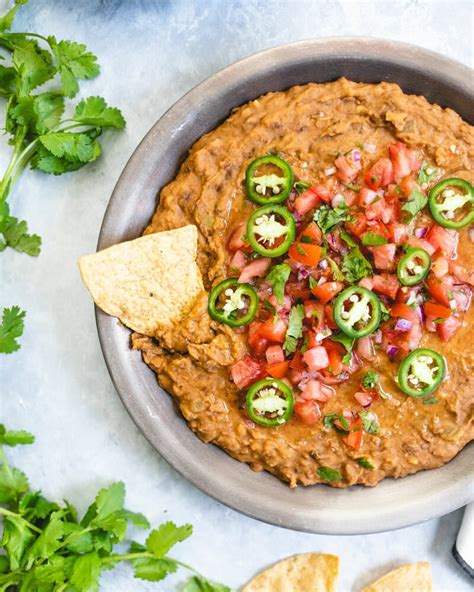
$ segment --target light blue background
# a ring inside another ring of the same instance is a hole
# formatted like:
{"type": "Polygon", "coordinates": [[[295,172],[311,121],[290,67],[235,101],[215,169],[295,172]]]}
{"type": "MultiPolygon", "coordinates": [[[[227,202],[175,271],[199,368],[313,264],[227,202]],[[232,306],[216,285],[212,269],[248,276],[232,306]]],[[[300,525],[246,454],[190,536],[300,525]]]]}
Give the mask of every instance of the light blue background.
{"type": "MultiPolygon", "coordinates": [[[[178,1],[138,1],[34,0],[19,12],[15,30],[29,30],[84,42],[98,56],[103,72],[98,79],[82,84],[83,94],[101,94],[112,104],[121,107],[128,122],[125,132],[105,134],[103,158],[81,171],[57,178],[31,172],[24,174],[10,197],[13,213],[28,220],[31,230],[44,236],[43,252],[37,260],[11,252],[3,254],[0,305],[18,304],[27,310],[27,322],[21,350],[13,356],[0,356],[2,391],[1,416],[10,427],[29,429],[37,435],[36,445],[11,451],[12,460],[27,471],[33,487],[41,488],[47,496],[69,499],[82,510],[98,488],[121,478],[127,483],[127,507],[144,512],[156,524],[165,519],[194,524],[194,536],[177,548],[172,555],[196,566],[203,574],[237,587],[265,566],[285,556],[306,551],[337,553],[341,558],[340,591],[355,591],[393,567],[417,560],[432,561],[436,591],[468,591],[471,583],[451,557],[450,550],[461,519],[462,511],[398,532],[349,538],[311,535],[283,530],[246,518],[208,498],[186,482],[157,455],[133,425],[115,393],[104,364],[97,337],[92,304],[79,278],[76,262],[80,255],[94,251],[104,210],[118,176],[134,148],[155,120],[185,92],[215,71],[255,51],[289,41],[329,35],[369,35],[403,40],[427,47],[473,67],[473,2],[372,1],[368,2],[178,1]]],[[[184,574],[157,585],[131,580],[129,567],[122,566],[102,577],[102,591],[113,592],[136,590],[175,590],[174,582],[183,581],[184,574]]],[[[3,170],[9,153],[4,138],[0,142],[0,165],[3,170]]]]}

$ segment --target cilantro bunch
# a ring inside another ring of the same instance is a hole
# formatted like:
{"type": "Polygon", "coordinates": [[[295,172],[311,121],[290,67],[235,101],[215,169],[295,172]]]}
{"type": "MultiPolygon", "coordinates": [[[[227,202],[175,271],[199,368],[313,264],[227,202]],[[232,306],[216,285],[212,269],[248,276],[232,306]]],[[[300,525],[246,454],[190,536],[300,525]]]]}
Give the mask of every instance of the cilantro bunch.
{"type": "Polygon", "coordinates": [[[75,97],[79,90],[79,81],[96,77],[100,71],[97,59],[83,44],[68,40],[58,40],[53,36],[46,37],[33,33],[10,33],[14,17],[19,6],[29,0],[15,0],[15,6],[0,21],[0,96],[6,99],[5,132],[10,136],[9,143],[12,148],[11,158],[0,180],[0,238],[0,252],[9,247],[36,257],[40,253],[41,239],[37,234],[29,234],[27,223],[11,215],[7,199],[17,178],[28,165],[33,169],[56,175],[74,171],[97,159],[103,150],[98,140],[104,128],[124,128],[125,121],[119,109],[108,106],[103,98],[92,96],[82,100],[72,108],[66,105],[66,100],[75,97]]]}
{"type": "Polygon", "coordinates": [[[187,539],[192,533],[192,525],[177,526],[172,522],[167,522],[150,531],[144,545],[132,540],[124,553],[114,553],[114,546],[125,541],[128,524],[143,529],[150,529],[150,524],[143,514],[132,512],[124,508],[125,488],[123,482],[117,482],[100,491],[81,519],[72,505],[66,501],[61,505],[47,499],[38,491],[30,491],[26,475],[18,469],[9,465],[3,447],[30,444],[34,442],[34,437],[26,431],[8,431],[0,424],[0,514],[3,518],[3,535],[0,545],[5,554],[0,555],[0,591],[75,592],[95,592],[99,590],[99,579],[102,571],[113,569],[119,562],[126,561],[133,566],[135,578],[158,582],[182,567],[195,573],[184,586],[183,592],[231,592],[228,587],[208,581],[189,566],[166,555],[174,545],[187,539]]]}

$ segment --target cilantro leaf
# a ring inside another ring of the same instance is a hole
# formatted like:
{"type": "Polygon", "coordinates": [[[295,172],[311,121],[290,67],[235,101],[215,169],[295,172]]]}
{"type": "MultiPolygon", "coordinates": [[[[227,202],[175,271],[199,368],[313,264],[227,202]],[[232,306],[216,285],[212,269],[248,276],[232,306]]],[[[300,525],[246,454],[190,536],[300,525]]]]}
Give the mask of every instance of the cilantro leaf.
{"type": "Polygon", "coordinates": [[[426,398],[422,400],[422,403],[425,404],[433,404],[438,403],[439,399],[437,397],[433,397],[431,398],[426,398]]]}
{"type": "Polygon", "coordinates": [[[56,93],[46,92],[35,96],[33,106],[36,117],[36,130],[39,134],[43,134],[57,126],[60,123],[61,117],[64,111],[64,98],[56,93]]]}
{"type": "Polygon", "coordinates": [[[305,315],[303,303],[292,307],[289,317],[289,322],[283,347],[288,353],[294,353],[296,350],[298,339],[302,337],[302,332],[303,320],[305,315]]]}
{"type": "Polygon", "coordinates": [[[74,563],[73,569],[70,581],[77,589],[83,592],[98,592],[99,588],[99,578],[101,570],[101,560],[97,552],[95,551],[78,556],[74,563]]]}
{"type": "Polygon", "coordinates": [[[348,208],[346,204],[342,203],[341,205],[335,208],[330,208],[328,205],[324,204],[316,211],[313,218],[321,230],[325,233],[329,231],[333,227],[341,222],[348,220],[350,217],[348,208]]]}
{"type": "Polygon", "coordinates": [[[13,571],[20,567],[20,563],[27,548],[35,538],[28,526],[28,523],[21,517],[13,515],[14,516],[4,516],[3,523],[3,537],[0,545],[7,551],[10,564],[10,569],[13,571]]]}
{"type": "Polygon", "coordinates": [[[35,440],[34,436],[30,433],[24,430],[14,431],[9,430],[5,430],[4,426],[0,424],[0,446],[4,446],[4,445],[12,447],[20,445],[32,444],[35,440]]]}
{"type": "Polygon", "coordinates": [[[418,174],[417,181],[421,186],[428,184],[435,179],[439,172],[437,168],[433,166],[428,164],[428,162],[424,160],[418,174]]]}
{"type": "Polygon", "coordinates": [[[310,183],[309,183],[302,181],[295,181],[293,187],[298,196],[302,194],[305,191],[311,186],[310,183]]]}
{"type": "Polygon", "coordinates": [[[11,29],[16,12],[20,6],[26,4],[29,0],[15,0],[14,6],[5,14],[0,18],[0,32],[4,32],[11,29]]]}
{"type": "Polygon", "coordinates": [[[21,348],[16,339],[23,335],[24,325],[24,319],[26,312],[21,310],[17,305],[12,307],[3,309],[2,322],[0,325],[0,353],[11,353],[21,348]]]}
{"type": "Polygon", "coordinates": [[[146,542],[146,549],[153,554],[154,558],[159,559],[165,556],[171,548],[173,546],[177,543],[186,540],[192,533],[192,527],[189,523],[179,527],[170,521],[163,524],[157,529],[151,531],[146,542]]]}
{"type": "Polygon", "coordinates": [[[62,82],[64,95],[70,98],[74,97],[77,93],[79,89],[78,79],[90,79],[96,77],[100,72],[100,66],[96,63],[97,57],[87,50],[86,46],[82,44],[67,40],[62,40],[58,42],[54,36],[48,36],[48,42],[55,57],[57,67],[62,82]]]}
{"type": "Polygon", "coordinates": [[[192,576],[186,583],[183,589],[183,592],[231,592],[230,588],[224,585],[211,582],[210,581],[199,576],[192,576]]]}
{"type": "Polygon", "coordinates": [[[15,36],[11,44],[13,52],[12,57],[12,62],[17,72],[16,91],[19,97],[27,96],[32,90],[46,82],[54,76],[54,69],[51,63],[51,57],[49,53],[41,48],[36,41],[25,37],[15,36]]]}
{"type": "Polygon", "coordinates": [[[28,226],[26,221],[20,221],[15,217],[9,215],[8,204],[5,204],[5,213],[0,225],[0,234],[2,234],[4,241],[0,240],[0,252],[4,250],[8,247],[12,248],[17,251],[25,253],[31,256],[38,256],[41,249],[41,237],[35,234],[28,234],[28,226]]]}
{"type": "Polygon", "coordinates": [[[362,237],[361,241],[364,246],[377,246],[387,244],[388,239],[379,234],[370,231],[365,233],[362,237]]]}
{"type": "Polygon", "coordinates": [[[358,247],[353,247],[343,260],[342,267],[347,282],[351,283],[355,283],[366,276],[373,273],[372,267],[367,259],[363,255],[358,247]]]}
{"type": "Polygon", "coordinates": [[[331,340],[342,344],[346,349],[347,354],[343,357],[342,362],[344,365],[348,366],[351,364],[352,356],[352,352],[355,341],[355,339],[349,337],[342,332],[340,332],[335,334],[331,335],[331,340]]]}
{"type": "Polygon", "coordinates": [[[28,550],[27,557],[27,568],[30,569],[34,562],[39,559],[47,559],[57,551],[61,544],[60,541],[64,534],[63,511],[57,511],[52,513],[48,522],[43,531],[28,550]]]}
{"type": "Polygon", "coordinates": [[[287,282],[291,272],[291,267],[286,264],[280,264],[273,267],[265,279],[271,284],[273,288],[273,292],[279,304],[283,306],[283,300],[285,288],[287,282]]]}
{"type": "Polygon", "coordinates": [[[365,457],[361,457],[357,459],[356,459],[358,464],[364,468],[371,470],[375,468],[373,464],[365,457]]]}
{"type": "Polygon", "coordinates": [[[16,76],[16,72],[14,68],[4,66],[0,64],[0,96],[8,96],[14,93],[15,87],[16,76]]]}
{"type": "Polygon", "coordinates": [[[410,219],[420,212],[426,205],[428,201],[428,197],[421,192],[418,188],[413,189],[404,205],[402,206],[402,210],[408,213],[410,219]]]}
{"type": "Polygon", "coordinates": [[[23,472],[16,468],[11,468],[4,464],[0,464],[0,503],[7,503],[16,500],[20,495],[28,490],[28,482],[27,478],[23,472]]]}
{"type": "Polygon", "coordinates": [[[333,468],[325,466],[323,466],[318,468],[317,472],[320,477],[324,480],[327,481],[333,481],[340,480],[343,478],[342,477],[341,473],[337,470],[333,468]]]}
{"type": "MultiPolygon", "coordinates": [[[[45,173],[57,176],[68,172],[72,172],[81,168],[87,164],[86,162],[76,161],[70,161],[65,158],[60,158],[54,155],[43,147],[44,146],[39,145],[36,153],[31,162],[31,168],[34,169],[40,170],[45,173]]],[[[95,146],[100,146],[97,142],[95,146]]]]}
{"type": "Polygon", "coordinates": [[[342,272],[336,262],[330,257],[326,255],[325,258],[328,262],[330,266],[334,281],[342,281],[344,280],[344,276],[342,272]]]}
{"type": "Polygon", "coordinates": [[[150,581],[158,581],[162,580],[170,574],[177,571],[177,565],[175,561],[167,558],[157,559],[144,557],[143,558],[132,559],[132,564],[134,567],[134,576],[140,579],[150,581]]]}
{"type": "Polygon", "coordinates": [[[341,231],[340,236],[342,240],[344,240],[349,247],[355,247],[358,245],[357,244],[353,239],[350,234],[345,231],[341,231]]]}
{"type": "Polygon", "coordinates": [[[362,384],[366,389],[371,390],[373,389],[377,386],[379,378],[377,372],[373,371],[374,370],[369,370],[369,371],[365,373],[362,379],[362,384]]]}
{"type": "Polygon", "coordinates": [[[375,416],[371,413],[364,411],[363,412],[359,412],[359,416],[362,420],[363,428],[367,433],[376,434],[379,432],[379,426],[375,416]]]}
{"type": "Polygon", "coordinates": [[[119,109],[108,107],[103,97],[91,96],[86,99],[81,101],[76,107],[73,119],[78,122],[88,125],[106,127],[121,128],[125,127],[125,121],[119,109]]]}
{"type": "Polygon", "coordinates": [[[100,145],[89,137],[87,133],[67,132],[53,132],[39,136],[39,140],[44,147],[55,156],[73,162],[78,161],[82,163],[93,162],[100,154],[100,145]]]}

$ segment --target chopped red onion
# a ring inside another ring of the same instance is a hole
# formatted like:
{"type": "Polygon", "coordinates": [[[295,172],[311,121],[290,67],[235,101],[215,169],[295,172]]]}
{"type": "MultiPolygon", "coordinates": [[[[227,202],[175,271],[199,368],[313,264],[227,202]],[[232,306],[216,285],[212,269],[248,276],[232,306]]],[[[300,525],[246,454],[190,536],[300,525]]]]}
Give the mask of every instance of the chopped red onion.
{"type": "Polygon", "coordinates": [[[317,333],[315,337],[316,339],[316,341],[320,342],[331,335],[332,335],[332,333],[331,329],[327,328],[325,328],[325,329],[317,333]]]}
{"type": "Polygon", "coordinates": [[[298,272],[297,277],[298,281],[300,281],[308,278],[309,276],[310,275],[308,270],[303,266],[298,268],[298,272]]]}
{"type": "Polygon", "coordinates": [[[381,344],[383,339],[383,335],[381,330],[377,330],[374,334],[374,340],[376,344],[381,344]]]}
{"type": "Polygon", "coordinates": [[[414,232],[416,238],[422,239],[423,238],[427,235],[429,229],[427,228],[429,227],[419,227],[421,228],[416,228],[414,232]]]}
{"type": "Polygon", "coordinates": [[[332,250],[338,252],[340,248],[340,246],[335,240],[333,235],[329,233],[327,234],[326,234],[325,238],[332,250]]]}
{"type": "Polygon", "coordinates": [[[425,318],[425,315],[424,310],[422,306],[418,305],[414,310],[416,311],[421,322],[424,322],[425,318]]]}
{"type": "Polygon", "coordinates": [[[318,266],[320,269],[325,270],[328,268],[329,264],[327,260],[325,259],[321,259],[318,265],[318,266]]]}
{"type": "Polygon", "coordinates": [[[321,276],[318,281],[317,284],[317,286],[320,286],[327,282],[327,279],[323,276],[321,276]]]}
{"type": "Polygon", "coordinates": [[[331,205],[333,208],[337,208],[339,206],[344,203],[345,205],[345,200],[343,195],[339,193],[337,193],[333,198],[331,201],[331,205]]]}
{"type": "Polygon", "coordinates": [[[302,218],[302,217],[297,211],[293,211],[292,214],[293,217],[296,222],[299,222],[302,218]]]}
{"type": "Polygon", "coordinates": [[[361,158],[361,152],[358,150],[352,150],[351,156],[353,161],[356,162],[360,162],[361,158]]]}
{"type": "Polygon", "coordinates": [[[395,325],[395,330],[402,331],[400,332],[405,332],[409,331],[412,327],[413,323],[410,321],[406,319],[402,318],[398,318],[395,325]]]}
{"type": "Polygon", "coordinates": [[[398,347],[393,345],[389,345],[387,349],[387,355],[391,357],[395,356],[400,350],[400,348],[398,347]]]}
{"type": "Polygon", "coordinates": [[[336,167],[330,167],[325,169],[324,168],[324,172],[325,176],[330,176],[336,173],[336,167]]]}
{"type": "Polygon", "coordinates": [[[376,152],[377,148],[378,147],[374,144],[368,143],[364,143],[363,147],[365,151],[372,154],[376,152]]]}

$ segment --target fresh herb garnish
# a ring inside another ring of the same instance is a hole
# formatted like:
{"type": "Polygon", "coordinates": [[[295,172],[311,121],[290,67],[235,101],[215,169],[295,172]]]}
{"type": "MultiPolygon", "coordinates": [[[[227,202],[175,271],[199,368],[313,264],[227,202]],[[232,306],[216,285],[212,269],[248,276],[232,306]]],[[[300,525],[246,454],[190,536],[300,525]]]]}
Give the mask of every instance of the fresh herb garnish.
{"type": "Polygon", "coordinates": [[[333,424],[334,420],[339,416],[335,413],[331,413],[323,416],[323,424],[324,428],[329,429],[333,428],[333,424]]]}
{"type": "Polygon", "coordinates": [[[365,373],[362,379],[362,385],[368,390],[373,390],[378,384],[379,378],[377,372],[373,371],[374,370],[370,370],[366,373],[365,373]]]}
{"type": "Polygon", "coordinates": [[[343,479],[341,473],[337,470],[333,468],[325,466],[321,466],[323,467],[318,468],[317,472],[318,474],[323,480],[328,481],[333,481],[339,480],[343,479]]]}
{"type": "Polygon", "coordinates": [[[327,429],[333,428],[340,432],[345,432],[349,431],[350,427],[349,423],[342,414],[340,415],[335,413],[331,413],[333,414],[328,414],[323,417],[323,426],[327,429]],[[341,427],[334,424],[337,420],[341,427]]]}
{"type": "Polygon", "coordinates": [[[265,279],[272,285],[273,292],[280,306],[283,305],[283,302],[285,287],[291,272],[291,267],[286,264],[278,264],[273,267],[265,279]]]}
{"type": "Polygon", "coordinates": [[[310,188],[311,184],[303,181],[296,181],[293,186],[294,189],[298,196],[299,195],[300,195],[305,191],[310,188]]]}
{"type": "Polygon", "coordinates": [[[300,239],[300,242],[307,244],[310,244],[311,242],[311,237],[307,235],[302,235],[300,239]]]}
{"type": "Polygon", "coordinates": [[[428,202],[428,198],[417,188],[413,189],[404,205],[402,206],[402,210],[408,213],[410,220],[424,208],[428,202]]]}
{"type": "Polygon", "coordinates": [[[372,470],[375,468],[373,464],[365,457],[361,457],[357,459],[356,458],[357,463],[364,468],[371,470],[372,470]]]}
{"type": "Polygon", "coordinates": [[[326,255],[325,259],[327,260],[331,269],[331,272],[335,281],[342,281],[344,280],[344,276],[342,272],[336,262],[330,257],[326,255]]]}
{"type": "Polygon", "coordinates": [[[355,341],[355,339],[349,337],[343,333],[341,332],[331,335],[331,340],[342,344],[346,349],[346,353],[342,359],[342,363],[347,366],[351,365],[352,356],[352,352],[355,341]]]}
{"type": "Polygon", "coordinates": [[[362,237],[361,241],[364,246],[377,246],[387,244],[388,239],[379,234],[370,231],[365,233],[362,237]]]}
{"type": "Polygon", "coordinates": [[[330,208],[328,205],[324,204],[316,211],[313,218],[323,233],[328,232],[331,228],[340,223],[349,219],[350,217],[348,208],[346,204],[342,203],[341,205],[335,208],[330,208]]]}
{"type": "Polygon", "coordinates": [[[384,301],[380,301],[381,311],[381,320],[384,322],[388,320],[391,317],[390,312],[390,311],[383,302],[384,301]]]}
{"type": "Polygon", "coordinates": [[[2,317],[2,321],[0,325],[0,353],[12,353],[20,349],[20,345],[17,341],[18,338],[22,336],[24,328],[24,318],[26,313],[17,306],[3,309],[2,317]]]}
{"type": "Polygon", "coordinates": [[[428,184],[435,179],[438,174],[438,169],[433,166],[428,164],[427,161],[423,161],[420,169],[418,174],[417,181],[421,186],[428,184]]]}
{"type": "MultiPolygon", "coordinates": [[[[177,526],[169,521],[150,531],[144,545],[131,540],[127,551],[114,553],[114,545],[125,543],[127,526],[130,524],[140,529],[150,529],[150,524],[143,514],[132,512],[124,508],[125,487],[122,482],[114,483],[99,492],[80,521],[73,506],[67,502],[61,505],[48,500],[38,492],[30,491],[26,474],[9,464],[4,451],[5,446],[31,444],[35,438],[26,431],[8,431],[0,424],[0,514],[3,518],[2,557],[0,575],[0,589],[41,591],[66,590],[81,592],[98,591],[101,573],[125,561],[134,568],[134,577],[149,581],[159,581],[183,567],[197,573],[194,569],[166,555],[173,546],[192,535],[192,525],[177,526]]],[[[230,592],[229,588],[208,581],[198,574],[189,580],[184,589],[188,591],[230,592]]]]}
{"type": "Polygon", "coordinates": [[[423,404],[434,404],[439,402],[439,399],[436,397],[431,397],[433,398],[427,398],[422,400],[423,404]]]}
{"type": "Polygon", "coordinates": [[[374,416],[370,412],[363,411],[358,414],[362,421],[364,431],[371,434],[377,434],[379,431],[379,426],[374,416]]]}
{"type": "Polygon", "coordinates": [[[297,250],[300,255],[305,256],[307,255],[306,251],[304,249],[301,245],[300,243],[296,242],[295,245],[297,250]]]}
{"type": "Polygon", "coordinates": [[[351,235],[345,231],[341,231],[340,236],[342,240],[344,240],[349,247],[355,247],[358,245],[357,244],[353,239],[351,235]]]}
{"type": "Polygon", "coordinates": [[[278,319],[278,314],[275,306],[274,306],[270,303],[268,299],[263,300],[263,305],[265,309],[272,313],[273,317],[273,322],[275,323],[278,319]]]}
{"type": "Polygon", "coordinates": [[[353,247],[348,254],[343,258],[342,269],[345,275],[346,281],[350,283],[355,283],[366,276],[373,273],[372,267],[369,262],[360,251],[359,247],[353,247]]]}
{"type": "Polygon", "coordinates": [[[294,353],[296,350],[298,340],[302,337],[303,320],[305,315],[304,306],[303,304],[299,304],[291,308],[289,319],[289,323],[283,347],[288,353],[294,353]]]}
{"type": "Polygon", "coordinates": [[[318,284],[314,277],[310,276],[309,277],[309,286],[311,290],[315,289],[318,285],[318,284]]]}

